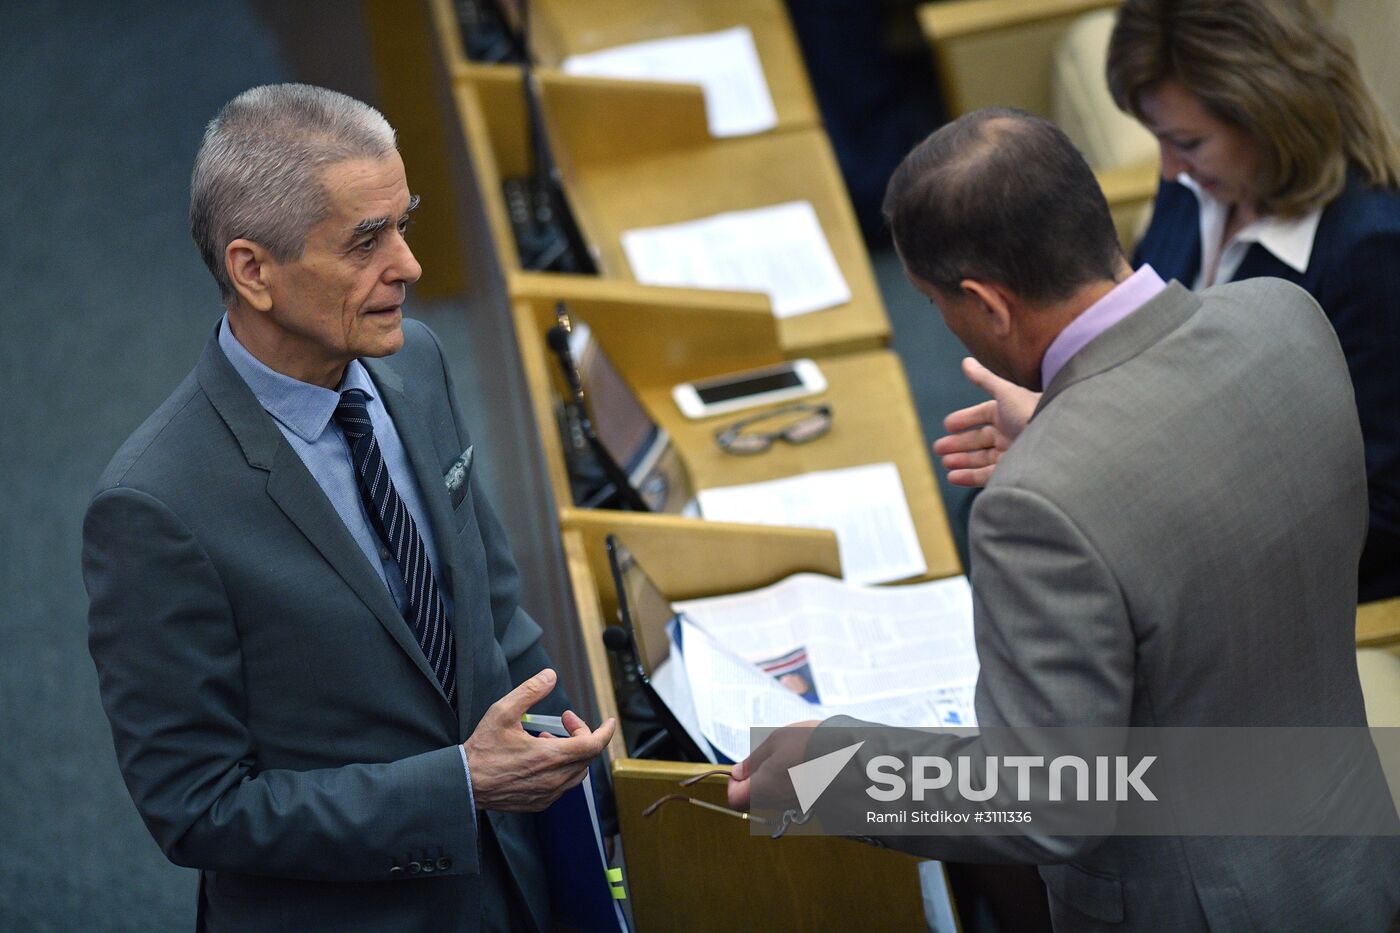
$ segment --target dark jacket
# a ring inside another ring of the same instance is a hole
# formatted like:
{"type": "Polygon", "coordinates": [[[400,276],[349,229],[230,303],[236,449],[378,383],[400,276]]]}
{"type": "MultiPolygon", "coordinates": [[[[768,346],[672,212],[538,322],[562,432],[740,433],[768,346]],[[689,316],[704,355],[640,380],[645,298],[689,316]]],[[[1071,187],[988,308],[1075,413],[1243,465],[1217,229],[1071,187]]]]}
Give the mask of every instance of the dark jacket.
{"type": "Polygon", "coordinates": [[[404,349],[385,360],[364,360],[395,423],[422,491],[453,603],[459,703],[450,705],[391,596],[306,468],[211,337],[196,370],[115,455],[89,508],[84,533],[84,572],[90,599],[90,642],[124,780],[146,824],[172,862],[201,869],[201,918],[210,930],[390,930],[502,928],[515,905],[528,904],[536,926],[547,926],[547,895],[531,818],[520,813],[474,813],[458,746],[496,699],[547,664],[538,626],[518,607],[519,580],[500,525],[480,489],[472,486],[454,508],[442,477],[469,444],[439,348],[426,326],[406,320],[404,349]]]}

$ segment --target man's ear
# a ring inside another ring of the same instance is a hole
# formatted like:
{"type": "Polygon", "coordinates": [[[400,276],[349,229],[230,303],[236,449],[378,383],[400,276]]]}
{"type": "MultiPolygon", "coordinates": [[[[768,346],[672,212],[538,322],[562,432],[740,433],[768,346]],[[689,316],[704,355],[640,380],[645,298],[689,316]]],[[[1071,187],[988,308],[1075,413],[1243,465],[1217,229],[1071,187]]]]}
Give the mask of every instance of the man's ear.
{"type": "Polygon", "coordinates": [[[265,247],[251,240],[240,238],[232,241],[227,245],[224,256],[226,271],[233,287],[244,303],[254,310],[265,312],[272,308],[273,302],[270,285],[270,279],[275,267],[275,262],[265,247]]]}
{"type": "Polygon", "coordinates": [[[988,317],[993,334],[999,338],[1006,338],[1012,333],[1012,307],[1015,302],[1013,295],[997,284],[973,279],[963,279],[959,284],[965,295],[975,300],[988,317]]]}

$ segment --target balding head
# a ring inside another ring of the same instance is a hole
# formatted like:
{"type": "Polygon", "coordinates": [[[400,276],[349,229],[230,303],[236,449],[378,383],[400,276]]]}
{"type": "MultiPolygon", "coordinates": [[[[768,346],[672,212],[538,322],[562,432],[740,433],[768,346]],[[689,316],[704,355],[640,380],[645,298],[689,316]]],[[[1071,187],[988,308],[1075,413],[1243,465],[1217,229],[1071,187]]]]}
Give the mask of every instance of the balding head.
{"type": "Polygon", "coordinates": [[[939,129],[909,153],[890,179],[883,208],[906,269],[941,292],[954,294],[964,279],[998,283],[1030,302],[1058,302],[1097,282],[1114,281],[1123,259],[1109,210],[1090,168],[1068,138],[1051,123],[1023,112],[1005,109],[987,109],[968,114],[939,129]]]}

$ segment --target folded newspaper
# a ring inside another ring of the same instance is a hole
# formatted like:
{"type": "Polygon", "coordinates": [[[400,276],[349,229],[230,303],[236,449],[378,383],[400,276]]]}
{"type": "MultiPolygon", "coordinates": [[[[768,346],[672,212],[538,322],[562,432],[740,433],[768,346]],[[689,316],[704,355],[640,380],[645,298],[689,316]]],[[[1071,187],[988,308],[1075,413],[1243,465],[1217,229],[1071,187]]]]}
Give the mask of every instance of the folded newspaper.
{"type": "Polygon", "coordinates": [[[653,684],[702,749],[713,749],[715,760],[742,760],[749,751],[749,729],[845,714],[885,724],[908,727],[976,726],[973,697],[979,667],[973,635],[971,591],[965,576],[901,587],[862,586],[815,574],[799,574],[757,591],[674,603],[677,614],[670,627],[671,654],[653,675],[653,684]]]}

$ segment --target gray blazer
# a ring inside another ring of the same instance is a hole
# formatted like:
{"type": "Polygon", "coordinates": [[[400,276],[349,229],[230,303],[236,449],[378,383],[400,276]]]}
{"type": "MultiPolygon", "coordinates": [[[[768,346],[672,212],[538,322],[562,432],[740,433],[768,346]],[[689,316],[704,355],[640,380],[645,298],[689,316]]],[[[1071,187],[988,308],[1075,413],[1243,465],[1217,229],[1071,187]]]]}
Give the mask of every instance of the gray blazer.
{"type": "Polygon", "coordinates": [[[547,895],[530,817],[492,812],[474,817],[458,746],[494,701],[547,664],[538,626],[519,608],[517,572],[498,521],[478,490],[470,488],[454,509],[443,478],[469,445],[437,340],[425,326],[405,320],[405,346],[391,358],[364,361],[394,421],[423,493],[455,609],[458,705],[450,707],[409,627],[325,495],[211,337],[195,370],[118,451],[100,481],[84,522],[83,569],[90,600],[90,645],[124,780],[151,833],[172,862],[201,869],[201,915],[210,929],[473,929],[505,922],[507,898],[524,899],[539,926],[547,925],[547,895]]]}
{"type": "MultiPolygon", "coordinates": [[[[1354,653],[1357,561],[1366,529],[1367,497],[1361,437],[1345,361],[1325,316],[1305,292],[1279,280],[1259,279],[1194,294],[1176,284],[1076,353],[1048,386],[1031,422],[1001,462],[973,510],[970,533],[976,638],[982,668],[975,703],[983,726],[1357,726],[1366,724],[1354,653]]],[[[1005,836],[889,839],[889,844],[940,859],[1040,863],[1057,930],[1382,930],[1400,905],[1400,839],[1110,837],[1103,840],[1005,836]]]]}

